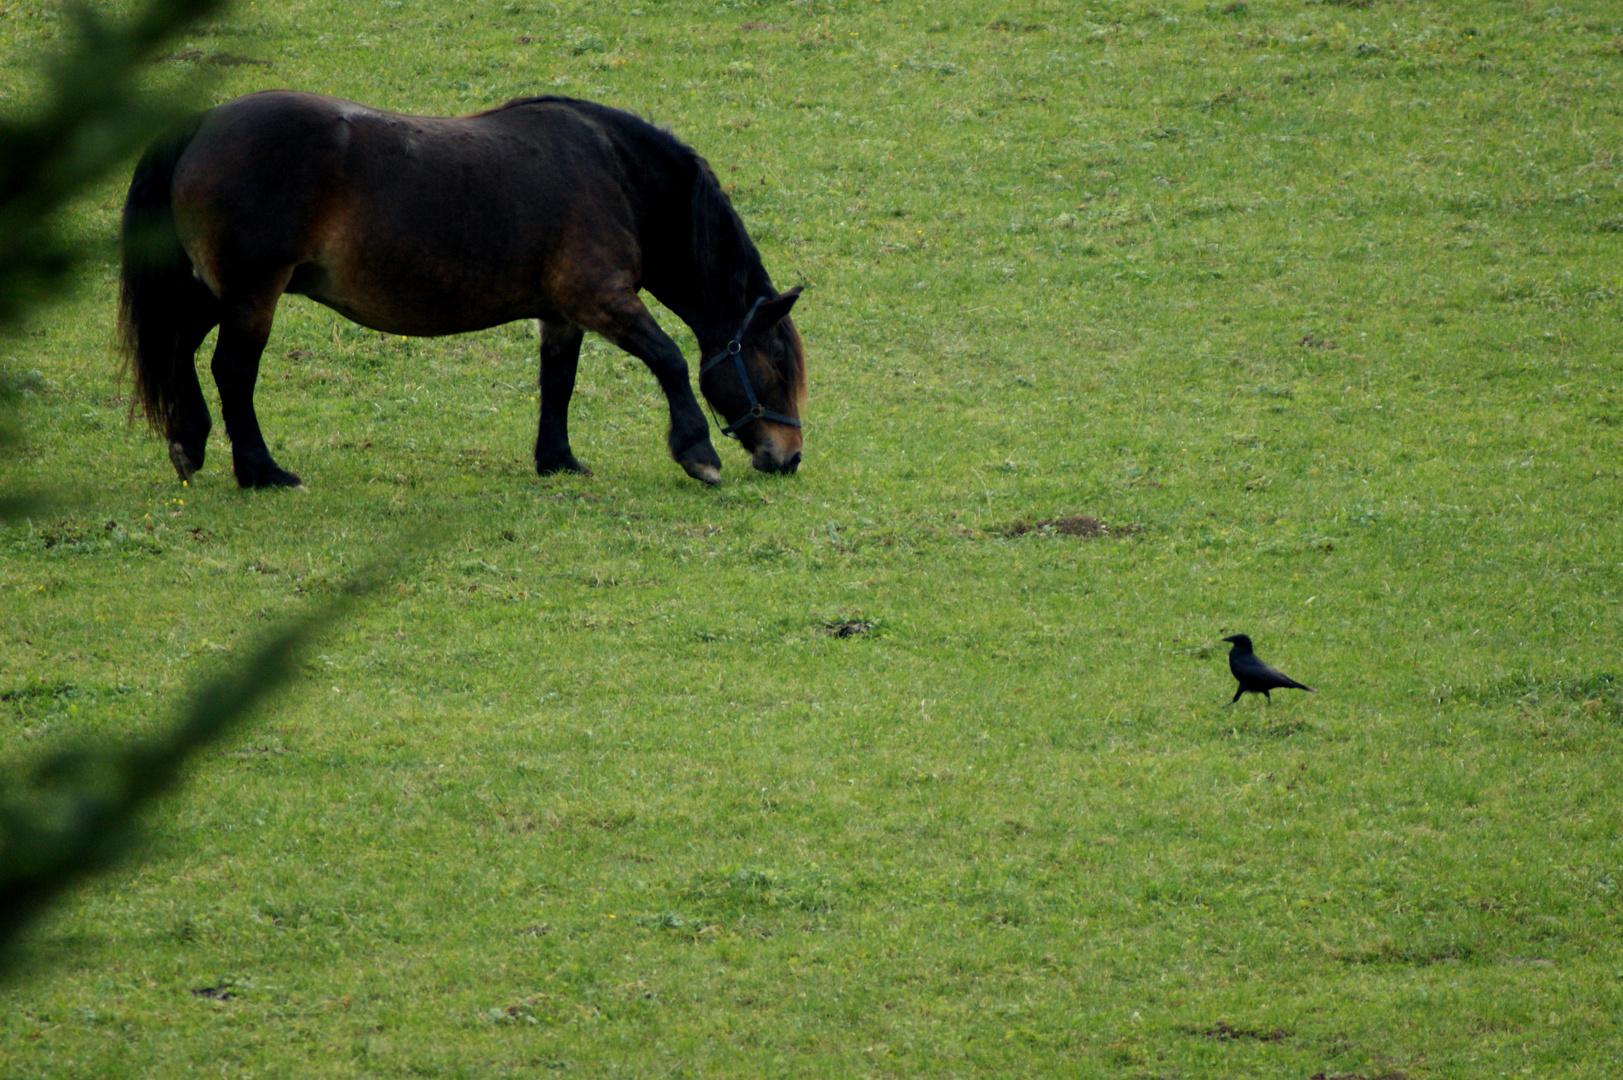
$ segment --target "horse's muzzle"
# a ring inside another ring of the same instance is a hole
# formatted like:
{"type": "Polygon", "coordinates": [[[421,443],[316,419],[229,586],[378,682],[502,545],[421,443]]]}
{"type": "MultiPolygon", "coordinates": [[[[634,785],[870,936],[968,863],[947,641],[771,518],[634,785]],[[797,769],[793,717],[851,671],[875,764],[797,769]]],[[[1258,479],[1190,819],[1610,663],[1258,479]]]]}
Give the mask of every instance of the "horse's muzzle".
{"type": "Polygon", "coordinates": [[[752,465],[758,471],[770,474],[794,474],[802,459],[802,434],[800,429],[766,420],[756,421],[759,429],[756,433],[759,439],[752,451],[752,465]]]}
{"type": "Polygon", "coordinates": [[[754,454],[752,460],[753,467],[759,471],[771,474],[794,474],[801,462],[802,454],[798,449],[785,456],[774,453],[771,449],[763,448],[754,454]]]}

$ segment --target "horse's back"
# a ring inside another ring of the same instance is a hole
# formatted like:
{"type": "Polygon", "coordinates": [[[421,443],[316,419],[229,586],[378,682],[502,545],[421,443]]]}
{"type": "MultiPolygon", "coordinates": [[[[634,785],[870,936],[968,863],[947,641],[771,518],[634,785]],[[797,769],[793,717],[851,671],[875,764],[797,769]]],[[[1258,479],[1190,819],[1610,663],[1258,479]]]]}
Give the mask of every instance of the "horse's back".
{"type": "Polygon", "coordinates": [[[204,279],[217,294],[232,287],[233,273],[253,287],[262,276],[284,274],[287,290],[307,294],[376,329],[415,334],[451,333],[523,317],[549,317],[558,311],[545,285],[586,245],[602,260],[638,274],[637,226],[620,158],[601,121],[562,98],[455,119],[396,114],[329,97],[288,91],[268,91],[235,99],[208,112],[178,165],[172,193],[185,244],[204,279]]]}
{"type": "Polygon", "coordinates": [[[538,193],[557,201],[590,182],[621,179],[617,154],[600,121],[571,99],[535,99],[522,109],[507,107],[465,117],[435,117],[394,113],[327,96],[291,91],[264,91],[228,101],[206,113],[177,170],[176,193],[205,195],[217,203],[263,204],[265,200],[343,183],[357,194],[378,199],[480,195],[506,204],[534,200],[538,193]]]}

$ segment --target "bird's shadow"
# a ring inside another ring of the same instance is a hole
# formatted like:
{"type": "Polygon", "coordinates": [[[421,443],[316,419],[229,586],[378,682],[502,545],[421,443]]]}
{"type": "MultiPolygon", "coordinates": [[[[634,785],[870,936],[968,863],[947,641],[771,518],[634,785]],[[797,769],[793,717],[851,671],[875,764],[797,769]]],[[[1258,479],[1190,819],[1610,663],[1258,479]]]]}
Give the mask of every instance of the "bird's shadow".
{"type": "Polygon", "coordinates": [[[1268,739],[1283,739],[1317,731],[1316,725],[1304,719],[1286,716],[1276,718],[1265,712],[1252,712],[1242,713],[1224,706],[1220,714],[1221,718],[1220,728],[1223,735],[1268,739]]]}

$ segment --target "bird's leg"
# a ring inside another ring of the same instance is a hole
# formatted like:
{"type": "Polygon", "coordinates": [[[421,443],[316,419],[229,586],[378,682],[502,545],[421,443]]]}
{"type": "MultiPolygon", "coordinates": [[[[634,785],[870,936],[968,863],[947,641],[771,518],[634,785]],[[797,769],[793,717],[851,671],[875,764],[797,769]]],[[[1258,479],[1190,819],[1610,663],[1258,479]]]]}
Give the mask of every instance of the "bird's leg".
{"type": "Polygon", "coordinates": [[[1244,692],[1243,686],[1237,689],[1235,694],[1226,707],[1231,706],[1238,701],[1244,692]]]}

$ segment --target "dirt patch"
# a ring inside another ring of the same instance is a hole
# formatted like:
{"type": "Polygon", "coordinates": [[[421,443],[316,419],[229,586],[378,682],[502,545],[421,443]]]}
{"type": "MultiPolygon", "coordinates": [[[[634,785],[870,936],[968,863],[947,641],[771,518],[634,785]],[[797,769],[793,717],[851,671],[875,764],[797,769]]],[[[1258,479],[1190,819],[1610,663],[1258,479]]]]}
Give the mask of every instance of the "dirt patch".
{"type": "Polygon", "coordinates": [[[173,61],[207,64],[217,66],[231,67],[249,65],[269,68],[272,64],[267,60],[257,59],[230,53],[205,53],[201,50],[193,48],[167,54],[157,57],[154,62],[173,61]]]}
{"type": "Polygon", "coordinates": [[[1344,1073],[1328,1074],[1322,1071],[1313,1075],[1309,1080],[1409,1080],[1408,1075],[1401,1071],[1392,1071],[1376,1074],[1366,1074],[1344,1073]]]}
{"type": "Polygon", "coordinates": [[[739,27],[740,32],[782,32],[787,30],[788,26],[772,24],[762,21],[743,22],[739,27]]]}
{"type": "Polygon", "coordinates": [[[234,988],[229,984],[223,984],[218,986],[195,988],[190,992],[195,996],[220,1001],[229,1001],[239,996],[234,988]]]}
{"type": "Polygon", "coordinates": [[[1029,520],[1018,521],[1002,530],[1002,534],[1010,538],[1019,537],[1031,533],[1043,533],[1087,539],[1135,534],[1143,531],[1141,526],[1131,524],[1123,525],[1111,525],[1091,515],[1075,515],[1066,517],[1033,521],[1029,520]]]}
{"type": "Polygon", "coordinates": [[[88,523],[82,524],[73,520],[64,520],[40,530],[37,535],[44,547],[48,549],[63,544],[71,546],[84,544],[101,538],[116,531],[119,527],[116,521],[110,520],[100,527],[88,523]]]}
{"type": "Polygon", "coordinates": [[[846,620],[824,624],[827,635],[839,638],[845,638],[868,633],[873,629],[873,624],[869,622],[846,620]]]}
{"type": "Polygon", "coordinates": [[[1290,1037],[1290,1033],[1281,1027],[1269,1030],[1251,1029],[1233,1026],[1223,1021],[1219,1021],[1210,1028],[1185,1028],[1186,1033],[1219,1041],[1254,1041],[1265,1042],[1280,1041],[1290,1037]]]}
{"type": "Polygon", "coordinates": [[[1443,942],[1401,945],[1386,941],[1373,948],[1358,950],[1344,950],[1337,953],[1337,959],[1346,964],[1357,965],[1395,964],[1422,967],[1443,963],[1464,963],[1476,958],[1476,950],[1468,943],[1447,941],[1443,942]]]}

